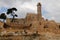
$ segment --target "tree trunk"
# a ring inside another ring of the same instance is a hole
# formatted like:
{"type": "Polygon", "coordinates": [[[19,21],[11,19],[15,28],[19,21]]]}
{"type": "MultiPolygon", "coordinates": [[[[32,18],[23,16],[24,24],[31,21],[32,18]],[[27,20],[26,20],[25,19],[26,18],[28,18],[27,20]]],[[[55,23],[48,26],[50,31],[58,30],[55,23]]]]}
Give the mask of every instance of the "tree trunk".
{"type": "Polygon", "coordinates": [[[14,17],[15,17],[14,15],[11,22],[14,22],[14,17]]]}

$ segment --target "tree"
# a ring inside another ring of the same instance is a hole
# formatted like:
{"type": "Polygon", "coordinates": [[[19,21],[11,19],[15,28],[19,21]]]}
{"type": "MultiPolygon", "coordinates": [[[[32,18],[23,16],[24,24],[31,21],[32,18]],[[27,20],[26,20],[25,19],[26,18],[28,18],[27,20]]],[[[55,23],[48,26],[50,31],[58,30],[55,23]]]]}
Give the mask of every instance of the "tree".
{"type": "Polygon", "coordinates": [[[16,16],[17,17],[19,15],[15,14],[14,10],[15,11],[17,11],[17,9],[13,7],[14,8],[11,8],[7,10],[7,14],[11,14],[11,16],[13,16],[11,23],[12,22],[13,22],[16,16]]]}
{"type": "Polygon", "coordinates": [[[4,19],[3,20],[4,23],[6,19],[7,18],[5,14],[6,13],[2,13],[0,16],[0,19],[4,19]]]}

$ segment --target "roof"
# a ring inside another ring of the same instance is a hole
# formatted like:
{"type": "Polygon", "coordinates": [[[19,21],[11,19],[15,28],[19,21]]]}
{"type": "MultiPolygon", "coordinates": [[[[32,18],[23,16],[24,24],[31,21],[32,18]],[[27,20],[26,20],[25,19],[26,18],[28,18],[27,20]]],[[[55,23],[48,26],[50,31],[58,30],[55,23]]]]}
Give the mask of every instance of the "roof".
{"type": "Polygon", "coordinates": [[[38,3],[37,6],[41,6],[41,3],[38,3]]]}

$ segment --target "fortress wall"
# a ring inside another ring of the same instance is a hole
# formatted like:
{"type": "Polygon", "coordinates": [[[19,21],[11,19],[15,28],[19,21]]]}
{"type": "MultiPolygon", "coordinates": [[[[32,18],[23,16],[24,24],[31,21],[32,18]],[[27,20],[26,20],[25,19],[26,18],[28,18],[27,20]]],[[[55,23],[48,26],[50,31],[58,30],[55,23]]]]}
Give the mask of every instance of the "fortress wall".
{"type": "Polygon", "coordinates": [[[42,17],[41,8],[41,4],[39,2],[37,5],[37,14],[33,13],[29,13],[25,16],[27,17],[23,19],[17,19],[16,17],[14,22],[11,22],[11,19],[7,18],[6,23],[12,27],[13,28],[18,28],[29,27],[27,28],[31,27],[31,29],[30,30],[43,32],[48,32],[46,31],[52,32],[57,32],[59,29],[59,25],[56,25],[58,24],[54,21],[49,21],[47,18],[46,20],[42,17]],[[53,31],[53,30],[54,30],[55,31],[53,31]]]}
{"type": "Polygon", "coordinates": [[[15,19],[14,22],[11,22],[11,19],[7,19],[6,22],[6,24],[13,28],[23,28],[24,27],[24,23],[25,23],[24,19],[15,19]]]}

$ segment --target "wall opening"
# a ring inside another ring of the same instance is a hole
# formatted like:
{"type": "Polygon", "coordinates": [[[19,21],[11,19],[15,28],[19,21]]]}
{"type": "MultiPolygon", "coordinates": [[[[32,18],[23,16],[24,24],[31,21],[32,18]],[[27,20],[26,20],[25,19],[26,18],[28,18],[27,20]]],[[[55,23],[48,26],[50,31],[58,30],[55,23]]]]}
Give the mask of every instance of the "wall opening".
{"type": "Polygon", "coordinates": [[[48,25],[44,25],[44,28],[48,28],[48,25]]]}

